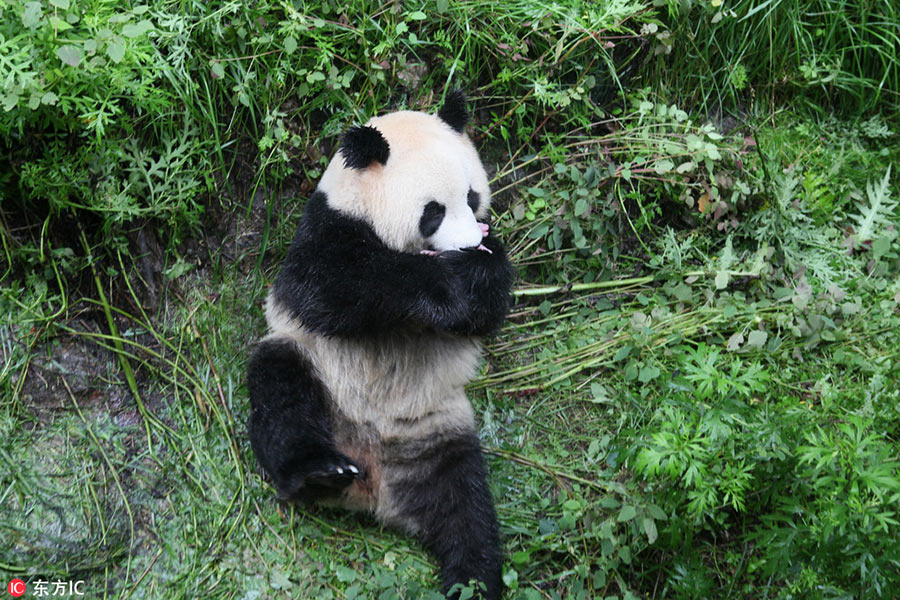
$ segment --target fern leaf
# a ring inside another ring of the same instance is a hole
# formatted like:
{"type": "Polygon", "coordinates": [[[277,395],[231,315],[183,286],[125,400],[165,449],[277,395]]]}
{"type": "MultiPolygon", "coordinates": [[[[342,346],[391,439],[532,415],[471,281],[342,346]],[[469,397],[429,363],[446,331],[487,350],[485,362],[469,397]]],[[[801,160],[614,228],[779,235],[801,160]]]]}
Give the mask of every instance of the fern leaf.
{"type": "Polygon", "coordinates": [[[854,246],[858,248],[863,243],[875,239],[881,229],[892,223],[896,217],[897,201],[890,200],[890,192],[889,181],[891,168],[889,167],[880,183],[867,182],[866,190],[867,204],[857,203],[860,214],[850,216],[858,224],[854,238],[854,246]]]}

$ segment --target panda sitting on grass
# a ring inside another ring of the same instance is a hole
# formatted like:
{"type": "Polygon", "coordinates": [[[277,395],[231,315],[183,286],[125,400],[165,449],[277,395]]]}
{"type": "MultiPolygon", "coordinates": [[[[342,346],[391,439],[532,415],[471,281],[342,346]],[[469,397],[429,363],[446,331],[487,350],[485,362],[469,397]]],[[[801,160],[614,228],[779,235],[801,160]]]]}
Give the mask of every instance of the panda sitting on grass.
{"type": "Polygon", "coordinates": [[[308,202],[283,266],[268,297],[265,311],[270,333],[257,345],[249,365],[250,439],[256,457],[283,499],[326,501],[373,513],[385,524],[400,527],[417,536],[440,562],[444,590],[476,580],[485,599],[498,599],[501,591],[501,555],[497,523],[471,407],[463,387],[475,376],[481,353],[480,338],[501,326],[509,307],[512,270],[502,247],[485,222],[489,213],[490,193],[486,172],[464,130],[468,117],[462,92],[450,92],[437,115],[408,111],[386,114],[348,131],[341,139],[340,156],[333,159],[308,202]]]}

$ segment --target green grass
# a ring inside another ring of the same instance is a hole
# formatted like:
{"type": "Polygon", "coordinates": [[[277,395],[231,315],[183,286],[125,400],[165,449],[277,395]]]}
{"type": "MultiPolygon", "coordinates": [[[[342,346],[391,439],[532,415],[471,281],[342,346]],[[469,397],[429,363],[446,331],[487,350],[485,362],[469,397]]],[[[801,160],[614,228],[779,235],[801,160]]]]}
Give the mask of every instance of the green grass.
{"type": "Polygon", "coordinates": [[[654,69],[654,84],[672,94],[696,99],[711,111],[745,115],[755,105],[770,105],[787,101],[823,115],[839,110],[855,113],[883,113],[885,108],[895,111],[900,101],[900,71],[897,54],[900,40],[900,15],[895,4],[888,2],[848,2],[841,0],[770,0],[759,2],[742,0],[735,2],[667,2],[670,30],[658,43],[654,69]]]}
{"type": "Polygon", "coordinates": [[[493,176],[497,228],[520,274],[509,324],[487,344],[483,373],[470,387],[501,522],[508,598],[889,598],[900,583],[900,355],[900,242],[897,45],[898,15],[885,3],[837,7],[827,2],[740,3],[721,8],[695,4],[485,2],[298,6],[272,3],[207,5],[169,1],[143,5],[56,1],[12,4],[0,13],[0,232],[3,244],[0,295],[0,576],[29,581],[84,580],[88,598],[438,598],[435,563],[414,541],[359,514],[279,503],[257,468],[247,441],[246,360],[265,328],[261,305],[304,204],[342,129],[374,113],[404,107],[431,109],[447,85],[464,85],[473,97],[475,138],[493,176]]]}

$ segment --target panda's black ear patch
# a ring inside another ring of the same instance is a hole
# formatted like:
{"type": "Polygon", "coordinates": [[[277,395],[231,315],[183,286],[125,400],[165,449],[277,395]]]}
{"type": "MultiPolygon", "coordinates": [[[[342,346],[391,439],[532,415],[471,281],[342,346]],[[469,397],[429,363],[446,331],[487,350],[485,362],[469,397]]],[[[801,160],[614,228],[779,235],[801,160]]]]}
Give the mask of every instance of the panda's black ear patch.
{"type": "Polygon", "coordinates": [[[342,136],[340,150],[346,167],[357,169],[364,169],[370,166],[374,160],[384,165],[388,161],[390,150],[388,142],[378,130],[370,126],[355,126],[350,129],[342,136]]]}
{"type": "Polygon", "coordinates": [[[443,105],[438,112],[439,119],[441,119],[457,132],[462,133],[469,119],[469,115],[466,108],[466,100],[464,92],[459,89],[455,89],[447,94],[443,105]]]}

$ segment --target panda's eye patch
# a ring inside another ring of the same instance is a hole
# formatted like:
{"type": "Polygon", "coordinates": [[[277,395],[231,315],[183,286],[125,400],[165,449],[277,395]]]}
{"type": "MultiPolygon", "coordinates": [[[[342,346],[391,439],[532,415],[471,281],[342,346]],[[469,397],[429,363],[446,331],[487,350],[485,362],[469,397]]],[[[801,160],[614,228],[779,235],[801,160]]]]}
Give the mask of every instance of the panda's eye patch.
{"type": "Polygon", "coordinates": [[[430,201],[425,207],[419,223],[419,229],[423,237],[427,238],[433,235],[439,228],[445,216],[446,210],[445,206],[435,201],[430,201]]]}
{"type": "Polygon", "coordinates": [[[478,208],[480,205],[480,195],[472,189],[470,189],[467,196],[467,203],[473,213],[477,212],[478,208]]]}

